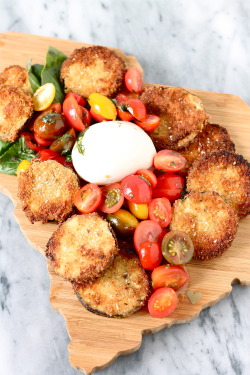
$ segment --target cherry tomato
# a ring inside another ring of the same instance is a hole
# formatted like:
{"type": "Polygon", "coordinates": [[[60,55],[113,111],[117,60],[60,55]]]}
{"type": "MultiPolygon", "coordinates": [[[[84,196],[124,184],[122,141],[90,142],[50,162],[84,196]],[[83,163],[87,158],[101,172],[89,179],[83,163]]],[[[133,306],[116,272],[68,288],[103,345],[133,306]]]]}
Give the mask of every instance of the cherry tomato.
{"type": "Polygon", "coordinates": [[[151,171],[147,169],[139,169],[136,173],[136,175],[139,175],[143,177],[151,184],[152,188],[156,188],[155,187],[157,184],[157,179],[154,173],[151,171]]]}
{"type": "Polygon", "coordinates": [[[110,99],[103,95],[98,93],[93,93],[89,95],[88,100],[90,107],[98,114],[107,119],[112,120],[116,120],[117,113],[116,108],[114,104],[110,99]]]}
{"type": "Polygon", "coordinates": [[[48,108],[46,111],[47,113],[47,111],[59,113],[59,114],[62,113],[62,108],[61,103],[52,103],[48,108]]]}
{"type": "Polygon", "coordinates": [[[35,120],[34,127],[34,132],[39,136],[48,140],[52,140],[56,139],[54,138],[63,134],[67,131],[68,127],[64,120],[63,116],[61,114],[54,112],[49,111],[45,111],[35,120]]]}
{"type": "Polygon", "coordinates": [[[149,204],[149,216],[150,220],[152,220],[157,221],[162,228],[166,227],[170,224],[172,216],[172,208],[170,202],[167,198],[163,197],[164,198],[156,198],[152,200],[149,204]]]}
{"type": "Polygon", "coordinates": [[[138,204],[128,201],[127,200],[129,209],[133,215],[137,218],[141,220],[144,220],[148,218],[148,204],[138,204]]]}
{"type": "Polygon", "coordinates": [[[24,137],[26,145],[29,148],[35,152],[39,152],[44,149],[44,147],[39,145],[36,143],[35,142],[35,138],[33,133],[24,131],[25,132],[21,132],[20,137],[24,137]]]}
{"type": "Polygon", "coordinates": [[[123,204],[124,200],[124,198],[123,194],[121,190],[121,185],[118,183],[112,183],[114,184],[107,185],[101,188],[102,194],[102,200],[100,206],[100,210],[106,213],[113,213],[118,210],[120,209],[123,204]]]}
{"type": "Polygon", "coordinates": [[[154,317],[165,317],[172,313],[175,309],[177,306],[178,299],[175,291],[171,288],[169,288],[164,287],[156,290],[151,296],[148,301],[148,310],[150,315],[154,317]]]}
{"type": "Polygon", "coordinates": [[[138,254],[139,254],[139,256],[142,267],[148,270],[152,270],[156,267],[158,267],[161,262],[162,258],[162,254],[160,244],[156,242],[148,241],[144,241],[140,246],[138,254]]]}
{"type": "Polygon", "coordinates": [[[135,67],[130,67],[126,72],[124,77],[125,85],[128,91],[137,93],[137,94],[142,92],[143,86],[143,82],[142,73],[135,67]]]}
{"type": "Polygon", "coordinates": [[[136,120],[141,121],[145,121],[147,117],[146,108],[143,102],[139,99],[128,98],[127,103],[127,110],[134,116],[136,120]]]}
{"type": "Polygon", "coordinates": [[[120,235],[125,237],[133,235],[134,231],[138,224],[138,220],[129,212],[128,211],[123,209],[119,209],[119,210],[115,212],[112,214],[108,214],[107,216],[107,220],[109,221],[116,233],[120,235]]]}
{"type": "Polygon", "coordinates": [[[90,114],[93,119],[98,122],[107,121],[109,121],[103,117],[95,112],[91,107],[90,109],[90,114]]]}
{"type": "Polygon", "coordinates": [[[160,123],[160,117],[159,117],[155,115],[147,114],[147,116],[145,120],[144,121],[140,121],[136,120],[134,122],[139,126],[146,132],[155,130],[159,125],[160,123]]]}
{"type": "Polygon", "coordinates": [[[96,184],[92,183],[88,183],[79,190],[76,194],[74,198],[74,204],[80,212],[85,213],[89,213],[93,212],[97,209],[100,204],[102,195],[101,190],[96,184]]]}
{"type": "Polygon", "coordinates": [[[71,151],[75,143],[76,139],[76,134],[74,129],[72,127],[69,131],[64,134],[59,138],[52,142],[51,146],[50,144],[50,149],[60,154],[66,154],[70,151],[71,151]]]}
{"type": "Polygon", "coordinates": [[[74,97],[79,105],[84,107],[86,104],[87,103],[86,100],[79,95],[75,93],[70,92],[66,94],[65,99],[71,96],[75,96],[74,97]]]}
{"type": "Polygon", "coordinates": [[[115,99],[117,104],[117,113],[119,118],[124,121],[132,121],[134,118],[133,114],[129,113],[127,109],[128,105],[128,101],[129,99],[126,95],[122,94],[118,94],[115,99]]]}
{"type": "Polygon", "coordinates": [[[51,145],[52,141],[53,140],[49,140],[41,137],[35,133],[34,134],[34,138],[37,143],[41,146],[47,146],[51,145]]]}
{"type": "Polygon", "coordinates": [[[82,116],[81,119],[85,127],[88,127],[89,126],[91,122],[91,118],[90,111],[89,111],[84,107],[80,106],[79,105],[82,116]]]}
{"type": "Polygon", "coordinates": [[[117,103],[118,108],[119,107],[124,106],[124,109],[126,109],[126,106],[128,103],[129,98],[126,95],[122,94],[118,94],[115,99],[117,103]]]}
{"type": "Polygon", "coordinates": [[[124,110],[120,107],[121,108],[117,108],[117,114],[119,118],[123,121],[127,121],[129,122],[133,120],[134,118],[134,116],[126,110],[124,110]]]}
{"type": "Polygon", "coordinates": [[[163,170],[166,172],[177,172],[184,168],[185,164],[186,164],[186,160],[182,155],[177,152],[170,150],[165,149],[158,152],[154,157],[154,165],[156,169],[163,170]]]}
{"type": "Polygon", "coordinates": [[[157,222],[150,220],[145,220],[140,222],[136,228],[134,235],[134,245],[137,252],[139,252],[140,246],[144,241],[159,242],[160,242],[163,236],[163,233],[165,234],[165,230],[164,233],[163,230],[157,222]]]}
{"type": "Polygon", "coordinates": [[[157,184],[155,188],[153,190],[153,197],[156,198],[166,197],[167,198],[172,202],[175,200],[180,198],[185,184],[183,177],[180,176],[175,174],[164,173],[157,178],[157,184]]]}
{"type": "Polygon", "coordinates": [[[60,154],[49,149],[43,149],[39,151],[39,153],[36,158],[37,160],[44,161],[54,159],[60,156],[60,154]]]}
{"type": "Polygon", "coordinates": [[[194,248],[193,243],[189,235],[183,232],[173,230],[165,235],[162,241],[162,252],[164,257],[168,262],[172,264],[179,265],[184,264],[190,261],[192,257],[194,252],[194,248]]]}
{"type": "Polygon", "coordinates": [[[45,83],[45,84],[39,87],[34,94],[33,97],[34,110],[37,111],[42,111],[48,108],[54,100],[56,92],[56,88],[53,83],[45,83]]]}
{"type": "Polygon", "coordinates": [[[153,288],[156,289],[163,287],[170,287],[177,291],[178,290],[184,285],[188,282],[189,276],[188,274],[183,267],[175,265],[168,264],[164,264],[154,269],[151,275],[153,288]]]}
{"type": "Polygon", "coordinates": [[[83,121],[84,114],[82,108],[78,103],[76,99],[73,95],[71,95],[66,98],[63,103],[63,112],[66,119],[70,126],[74,128],[75,130],[80,131],[84,131],[86,127],[83,121]]]}
{"type": "Polygon", "coordinates": [[[150,183],[146,180],[136,175],[129,175],[122,180],[121,184],[121,188],[125,198],[134,203],[142,204],[151,202],[152,196],[152,189],[150,183]]]}

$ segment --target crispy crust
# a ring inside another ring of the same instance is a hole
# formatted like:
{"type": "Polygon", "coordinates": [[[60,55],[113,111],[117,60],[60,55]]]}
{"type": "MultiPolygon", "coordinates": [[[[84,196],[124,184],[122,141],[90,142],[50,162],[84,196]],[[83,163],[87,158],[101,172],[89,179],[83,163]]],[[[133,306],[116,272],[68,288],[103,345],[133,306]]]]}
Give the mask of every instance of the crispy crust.
{"type": "Polygon", "coordinates": [[[209,191],[214,191],[220,194],[227,202],[231,204],[238,214],[240,218],[244,217],[250,213],[250,164],[243,157],[243,156],[225,151],[219,151],[207,155],[195,161],[189,171],[187,179],[187,191],[195,190],[200,191],[206,190],[209,191]]]}
{"type": "Polygon", "coordinates": [[[63,166],[59,163],[53,160],[43,161],[44,162],[38,161],[32,162],[30,167],[25,171],[20,173],[18,180],[18,196],[21,200],[23,209],[25,213],[31,222],[40,221],[44,223],[50,220],[54,220],[61,222],[65,220],[73,210],[73,199],[75,194],[79,189],[79,183],[77,175],[69,168],[63,166]]]}
{"type": "Polygon", "coordinates": [[[187,162],[185,168],[186,172],[196,159],[197,159],[209,153],[210,153],[222,150],[226,150],[230,152],[235,152],[235,146],[230,137],[227,130],[223,127],[219,125],[215,124],[207,123],[203,129],[187,147],[183,149],[179,150],[179,153],[186,158],[187,162]]]}
{"type": "Polygon", "coordinates": [[[114,259],[118,252],[116,238],[107,221],[103,219],[96,213],[91,214],[73,215],[58,227],[48,242],[46,251],[46,255],[55,271],[57,273],[68,280],[81,283],[100,276],[107,268],[113,264],[114,259]]]}
{"type": "Polygon", "coordinates": [[[188,234],[192,239],[194,246],[194,259],[205,260],[213,258],[220,255],[229,248],[236,234],[238,223],[238,218],[236,213],[230,204],[226,203],[224,199],[218,194],[214,192],[204,192],[192,191],[182,200],[178,200],[175,202],[171,224],[171,230],[179,230],[188,234]]]}
{"type": "Polygon", "coordinates": [[[21,89],[16,87],[7,85],[2,85],[4,86],[0,86],[0,137],[3,141],[7,141],[12,142],[16,140],[18,136],[18,132],[22,129],[25,123],[32,114],[33,112],[33,101],[31,95],[25,92],[21,89]]]}
{"type": "Polygon", "coordinates": [[[18,65],[12,65],[4,69],[4,71],[0,73],[0,85],[7,85],[14,86],[20,88],[29,93],[32,94],[32,90],[29,82],[28,73],[26,69],[18,65]]]}
{"type": "Polygon", "coordinates": [[[74,92],[84,97],[88,97],[92,92],[97,92],[106,96],[112,96],[118,91],[122,84],[125,71],[125,65],[121,58],[117,56],[114,52],[105,47],[99,46],[92,46],[94,47],[83,48],[74,50],[72,54],[63,62],[61,69],[61,78],[64,82],[65,88],[65,92],[74,92]]]}
{"type": "Polygon", "coordinates": [[[144,103],[149,114],[154,114],[159,116],[161,120],[160,125],[153,131],[149,133],[158,151],[162,149],[169,148],[177,150],[187,146],[197,135],[203,128],[209,116],[205,113],[204,107],[200,99],[196,96],[181,88],[177,87],[150,86],[145,88],[140,98],[144,103]]]}
{"type": "Polygon", "coordinates": [[[121,250],[119,254],[115,259],[114,264],[99,278],[83,284],[74,283],[73,287],[80,301],[86,309],[96,314],[113,318],[121,318],[129,316],[141,308],[145,303],[149,295],[150,289],[148,277],[145,271],[141,266],[139,259],[135,254],[127,253],[121,250]]]}

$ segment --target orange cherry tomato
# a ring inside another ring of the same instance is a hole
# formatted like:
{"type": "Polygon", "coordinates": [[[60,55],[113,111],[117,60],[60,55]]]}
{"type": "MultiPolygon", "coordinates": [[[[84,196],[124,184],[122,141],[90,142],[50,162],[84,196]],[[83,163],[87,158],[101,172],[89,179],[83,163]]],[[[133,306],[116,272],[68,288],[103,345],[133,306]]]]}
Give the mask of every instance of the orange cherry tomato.
{"type": "Polygon", "coordinates": [[[177,172],[184,168],[184,167],[186,163],[186,159],[179,153],[172,150],[168,150],[166,149],[158,152],[154,157],[154,165],[156,169],[162,170],[166,172],[177,172]]]}
{"type": "Polygon", "coordinates": [[[146,120],[142,121],[135,120],[135,123],[143,129],[143,130],[148,132],[149,131],[155,130],[159,125],[160,123],[160,117],[159,117],[155,115],[147,114],[146,120]]]}
{"type": "Polygon", "coordinates": [[[172,208],[170,202],[167,198],[163,197],[164,198],[156,198],[152,200],[149,204],[149,218],[152,220],[157,221],[162,228],[166,227],[170,224],[172,216],[172,208]]]}
{"type": "Polygon", "coordinates": [[[172,313],[174,311],[177,306],[178,299],[175,291],[171,288],[162,287],[162,288],[157,289],[151,296],[148,301],[148,310],[150,315],[154,317],[165,317],[172,313]]]}
{"type": "Polygon", "coordinates": [[[88,183],[79,190],[76,194],[74,198],[74,204],[80,212],[85,213],[89,213],[93,212],[97,209],[101,202],[102,194],[101,190],[96,184],[92,183],[88,183]]]}
{"type": "Polygon", "coordinates": [[[141,72],[135,67],[130,67],[126,72],[124,77],[125,85],[128,91],[137,93],[137,94],[142,92],[143,86],[143,80],[141,72]]]}
{"type": "Polygon", "coordinates": [[[185,269],[183,267],[175,265],[169,264],[165,264],[159,266],[154,269],[151,275],[152,283],[153,288],[156,289],[163,287],[170,287],[174,289],[174,290],[178,290],[184,285],[188,282],[189,276],[185,269]]]}
{"type": "Polygon", "coordinates": [[[142,267],[148,270],[153,270],[154,268],[159,266],[162,260],[162,256],[161,247],[159,243],[150,241],[144,241],[140,246],[138,253],[142,267]]]}

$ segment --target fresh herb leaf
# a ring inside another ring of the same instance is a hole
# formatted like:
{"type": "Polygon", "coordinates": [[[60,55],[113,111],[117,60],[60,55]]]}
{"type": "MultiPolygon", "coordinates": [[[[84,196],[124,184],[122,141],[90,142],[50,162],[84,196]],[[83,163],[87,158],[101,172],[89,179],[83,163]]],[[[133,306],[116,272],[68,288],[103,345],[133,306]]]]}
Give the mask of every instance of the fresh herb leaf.
{"type": "Polygon", "coordinates": [[[0,139],[0,156],[5,153],[12,144],[13,143],[8,142],[4,142],[4,141],[0,139]]]}
{"type": "Polygon", "coordinates": [[[33,91],[33,94],[41,85],[41,74],[43,67],[43,65],[39,64],[35,64],[31,65],[31,60],[29,59],[27,63],[27,65],[28,75],[31,87],[33,91]]]}
{"type": "Polygon", "coordinates": [[[66,161],[71,162],[72,162],[72,158],[71,154],[66,156],[66,161]]]}
{"type": "Polygon", "coordinates": [[[83,145],[82,144],[82,140],[85,134],[88,129],[87,127],[86,129],[79,133],[79,134],[78,138],[76,142],[76,146],[78,150],[78,152],[82,154],[83,156],[85,152],[85,149],[83,145]]]}
{"type": "Polygon", "coordinates": [[[57,115],[59,114],[56,113],[50,113],[48,114],[43,116],[42,118],[42,122],[44,123],[48,123],[52,124],[56,123],[57,119],[57,115]]]}

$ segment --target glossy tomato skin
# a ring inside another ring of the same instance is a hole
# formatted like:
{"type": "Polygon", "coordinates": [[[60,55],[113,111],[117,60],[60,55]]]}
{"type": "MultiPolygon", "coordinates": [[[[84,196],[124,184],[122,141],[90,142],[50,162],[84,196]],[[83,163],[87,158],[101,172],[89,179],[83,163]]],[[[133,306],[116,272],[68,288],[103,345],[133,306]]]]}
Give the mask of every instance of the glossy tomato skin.
{"type": "Polygon", "coordinates": [[[139,256],[142,267],[148,270],[153,270],[154,268],[159,266],[162,260],[162,254],[160,244],[156,242],[148,241],[144,241],[140,246],[138,254],[139,254],[139,256]]]}
{"type": "Polygon", "coordinates": [[[49,149],[42,149],[44,150],[40,150],[38,155],[37,155],[36,159],[42,161],[50,160],[60,157],[60,154],[49,149]]]}
{"type": "Polygon", "coordinates": [[[186,159],[179,153],[172,150],[168,150],[166,149],[158,152],[154,157],[154,165],[156,169],[163,170],[166,172],[170,172],[175,173],[173,172],[178,172],[183,169],[186,163],[186,159]]]}
{"type": "Polygon", "coordinates": [[[100,210],[104,212],[105,213],[113,213],[120,209],[122,207],[124,200],[124,196],[121,189],[121,185],[118,183],[112,183],[114,184],[107,185],[101,188],[102,194],[102,198],[100,206],[100,210]]]}
{"type": "Polygon", "coordinates": [[[168,198],[162,197],[164,198],[156,198],[152,200],[149,204],[149,216],[150,220],[152,220],[157,221],[162,228],[166,227],[170,224],[172,216],[172,208],[170,202],[168,198]]]}
{"type": "Polygon", "coordinates": [[[130,67],[126,72],[124,78],[125,85],[128,91],[130,92],[134,92],[138,94],[142,92],[143,86],[143,82],[142,73],[135,67],[130,67]]]}
{"type": "Polygon", "coordinates": [[[151,201],[152,197],[152,188],[149,182],[137,175],[129,175],[122,180],[121,184],[121,188],[125,198],[130,201],[134,203],[141,204],[148,203],[151,201]]]}
{"type": "Polygon", "coordinates": [[[185,183],[183,177],[176,174],[170,173],[164,173],[157,178],[157,184],[155,188],[153,190],[153,196],[154,198],[158,198],[165,197],[169,199],[171,203],[175,200],[180,198],[185,185],[185,183]]]}
{"type": "Polygon", "coordinates": [[[53,140],[57,137],[62,135],[63,134],[67,131],[68,127],[62,115],[56,112],[45,111],[35,120],[34,125],[34,132],[40,137],[44,138],[48,140],[53,140]]]}
{"type": "Polygon", "coordinates": [[[117,234],[123,237],[128,237],[132,236],[139,222],[138,221],[135,216],[126,210],[122,209],[119,209],[119,210],[111,214],[107,214],[107,219],[110,223],[117,234]]]}
{"type": "Polygon", "coordinates": [[[55,141],[54,140],[50,146],[50,149],[61,154],[66,154],[70,151],[71,151],[75,143],[76,139],[76,133],[74,129],[72,128],[69,130],[63,135],[59,138],[58,137],[55,141]]]}
{"type": "Polygon", "coordinates": [[[155,188],[157,184],[157,179],[154,173],[151,171],[147,169],[139,169],[136,173],[136,175],[139,175],[143,177],[151,184],[152,188],[155,188]]]}
{"type": "Polygon", "coordinates": [[[127,201],[129,209],[133,215],[137,218],[141,220],[144,220],[148,218],[148,204],[138,204],[128,201],[127,201]]]}
{"type": "Polygon", "coordinates": [[[141,121],[145,121],[147,117],[146,108],[144,104],[140,99],[128,98],[127,103],[127,110],[134,116],[136,120],[141,121]]]}
{"type": "Polygon", "coordinates": [[[159,266],[154,269],[151,275],[152,283],[153,288],[156,289],[163,287],[170,287],[174,289],[176,291],[178,290],[188,282],[189,278],[189,276],[187,272],[183,267],[175,265],[169,264],[165,264],[159,266]]]}
{"type": "Polygon", "coordinates": [[[117,114],[119,118],[123,121],[127,121],[129,122],[133,120],[134,118],[134,116],[132,114],[125,110],[120,109],[122,108],[117,108],[117,114]]]}
{"type": "Polygon", "coordinates": [[[84,115],[82,108],[78,103],[76,99],[73,95],[66,97],[63,103],[63,112],[66,119],[69,125],[78,131],[82,131],[85,130],[86,126],[84,124],[82,120],[84,115]]]}
{"type": "Polygon", "coordinates": [[[151,295],[151,296],[148,301],[148,309],[149,313],[151,316],[160,318],[161,317],[165,317],[169,315],[175,310],[177,306],[178,300],[176,293],[172,288],[163,287],[158,289],[151,295]]]}
{"type": "Polygon", "coordinates": [[[156,242],[160,243],[162,239],[165,232],[160,226],[157,222],[150,220],[144,220],[140,222],[136,228],[134,235],[134,245],[137,252],[139,252],[141,244],[146,241],[156,242]]]}
{"type": "Polygon", "coordinates": [[[77,103],[81,106],[85,106],[86,104],[86,100],[79,95],[75,93],[70,92],[66,94],[65,99],[66,99],[71,96],[72,96],[76,99],[77,103]]]}
{"type": "Polygon", "coordinates": [[[45,148],[45,147],[40,145],[35,142],[35,138],[33,133],[32,132],[24,131],[22,133],[21,131],[20,137],[24,137],[25,142],[27,147],[28,147],[35,152],[39,152],[45,148]]]}
{"type": "Polygon", "coordinates": [[[97,93],[91,93],[88,98],[88,101],[90,106],[93,111],[104,118],[111,120],[116,120],[117,113],[116,108],[113,102],[107,97],[101,94],[97,93]]]}
{"type": "Polygon", "coordinates": [[[104,118],[104,117],[99,114],[97,114],[91,107],[90,109],[90,114],[93,119],[98,122],[107,121],[108,121],[108,120],[104,118]]]}
{"type": "Polygon", "coordinates": [[[145,131],[147,132],[155,130],[159,125],[160,123],[160,117],[159,117],[155,115],[147,114],[146,119],[143,121],[141,121],[135,120],[135,123],[145,131]]]}
{"type": "Polygon", "coordinates": [[[96,211],[101,202],[101,199],[102,195],[101,190],[96,184],[92,183],[88,183],[79,190],[76,194],[74,198],[74,204],[81,213],[90,213],[96,211]]]}
{"type": "Polygon", "coordinates": [[[35,133],[34,134],[34,138],[37,143],[41,146],[45,146],[44,147],[51,145],[51,143],[54,141],[46,139],[41,137],[35,133]]]}
{"type": "Polygon", "coordinates": [[[176,265],[180,265],[188,263],[192,258],[194,251],[194,246],[192,241],[190,237],[187,233],[181,232],[183,231],[172,230],[164,236],[161,246],[163,255],[166,260],[170,263],[176,265]]]}

